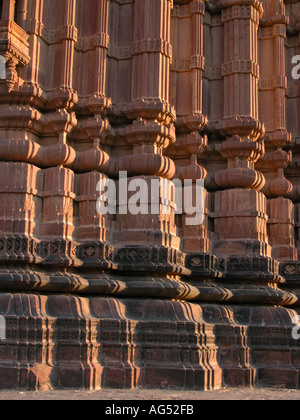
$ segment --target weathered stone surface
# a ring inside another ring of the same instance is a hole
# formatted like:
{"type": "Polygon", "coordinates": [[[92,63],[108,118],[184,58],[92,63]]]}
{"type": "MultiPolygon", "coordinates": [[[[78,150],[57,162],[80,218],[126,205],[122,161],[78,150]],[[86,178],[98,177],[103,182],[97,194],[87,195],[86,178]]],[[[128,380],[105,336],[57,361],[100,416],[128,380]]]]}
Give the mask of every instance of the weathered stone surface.
{"type": "Polygon", "coordinates": [[[300,1],[293,0],[0,0],[0,313],[7,323],[7,339],[0,342],[0,388],[86,388],[179,387],[189,389],[218,389],[223,384],[231,386],[280,385],[300,389],[300,341],[293,339],[292,332],[300,306],[300,174],[299,170],[300,134],[300,82],[292,76],[292,58],[300,54],[299,21],[300,1]],[[154,197],[150,189],[155,181],[190,181],[193,193],[199,181],[203,181],[203,217],[195,227],[190,225],[188,208],[176,215],[175,192],[160,188],[154,197]],[[126,214],[119,172],[128,172],[128,183],[145,182],[159,212],[150,214],[126,214]],[[98,214],[97,205],[100,194],[98,184],[116,180],[115,214],[98,214]],[[167,215],[162,211],[167,202],[171,210],[167,215]]]}

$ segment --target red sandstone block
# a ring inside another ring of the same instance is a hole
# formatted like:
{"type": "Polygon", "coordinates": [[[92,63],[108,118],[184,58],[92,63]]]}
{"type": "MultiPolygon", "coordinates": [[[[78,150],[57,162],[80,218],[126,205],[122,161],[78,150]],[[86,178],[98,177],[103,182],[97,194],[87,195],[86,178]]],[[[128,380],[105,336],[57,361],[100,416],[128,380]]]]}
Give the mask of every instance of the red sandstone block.
{"type": "Polygon", "coordinates": [[[256,380],[256,371],[253,367],[253,371],[251,368],[247,369],[242,367],[238,367],[234,364],[229,368],[225,368],[223,371],[223,384],[229,387],[251,387],[255,386],[256,380]]]}
{"type": "Polygon", "coordinates": [[[134,368],[126,367],[118,367],[110,366],[104,368],[103,373],[103,380],[102,378],[103,387],[122,389],[130,389],[136,386],[136,372],[134,368]]]}
{"type": "Polygon", "coordinates": [[[290,368],[283,368],[277,367],[279,368],[259,368],[257,371],[257,385],[262,386],[273,387],[273,386],[285,388],[299,389],[299,373],[296,369],[290,368]]]}

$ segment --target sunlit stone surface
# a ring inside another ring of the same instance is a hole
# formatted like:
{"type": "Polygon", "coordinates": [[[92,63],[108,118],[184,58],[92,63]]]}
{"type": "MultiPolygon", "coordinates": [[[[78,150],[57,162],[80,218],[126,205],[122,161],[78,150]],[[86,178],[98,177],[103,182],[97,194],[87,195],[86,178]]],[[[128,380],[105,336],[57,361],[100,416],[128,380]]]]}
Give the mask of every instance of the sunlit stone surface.
{"type": "Polygon", "coordinates": [[[0,314],[6,321],[6,340],[0,340],[0,388],[46,389],[51,388],[152,387],[198,389],[216,389],[222,386],[280,386],[300,388],[300,342],[297,338],[297,317],[300,311],[300,66],[300,0],[0,0],[0,314]],[[155,180],[191,180],[194,192],[200,179],[204,182],[204,215],[198,225],[189,225],[189,211],[177,215],[173,192],[167,198],[162,188],[152,198],[160,209],[158,214],[126,214],[118,188],[116,214],[98,214],[99,182],[115,181],[118,187],[120,170],[128,173],[128,183],[145,181],[149,189],[155,180]],[[162,211],[166,199],[170,205],[169,215],[162,211]]]}

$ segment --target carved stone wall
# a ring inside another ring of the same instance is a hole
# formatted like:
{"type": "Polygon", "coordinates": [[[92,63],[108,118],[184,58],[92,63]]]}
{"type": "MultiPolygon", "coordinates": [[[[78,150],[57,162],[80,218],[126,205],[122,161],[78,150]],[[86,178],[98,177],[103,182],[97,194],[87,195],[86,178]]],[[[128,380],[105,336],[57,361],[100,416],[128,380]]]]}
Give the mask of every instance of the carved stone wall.
{"type": "Polygon", "coordinates": [[[99,387],[174,387],[215,389],[225,384],[230,386],[281,385],[300,388],[300,342],[292,338],[293,318],[300,313],[300,81],[292,77],[292,58],[300,53],[300,1],[291,0],[0,0],[0,57],[5,66],[0,83],[0,313],[7,322],[7,339],[0,342],[0,388],[99,387]],[[157,180],[191,180],[193,189],[200,179],[205,183],[203,221],[194,227],[189,225],[186,213],[175,215],[174,196],[167,197],[172,211],[162,214],[166,198],[162,189],[156,198],[160,214],[124,214],[122,196],[117,196],[117,214],[100,215],[97,211],[99,181],[119,180],[119,171],[128,173],[129,181],[146,181],[149,187],[157,180]]]}

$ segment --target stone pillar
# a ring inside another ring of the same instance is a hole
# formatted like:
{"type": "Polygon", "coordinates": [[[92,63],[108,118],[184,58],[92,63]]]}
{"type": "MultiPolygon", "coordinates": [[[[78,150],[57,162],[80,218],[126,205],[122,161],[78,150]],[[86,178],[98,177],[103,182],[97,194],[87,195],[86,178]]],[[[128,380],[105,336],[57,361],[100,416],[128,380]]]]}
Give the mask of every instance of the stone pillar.
{"type": "Polygon", "coordinates": [[[16,20],[20,27],[22,27],[24,30],[24,25],[26,21],[27,17],[28,9],[28,0],[19,0],[17,4],[16,5],[16,20]]]}
{"type": "Polygon", "coordinates": [[[104,181],[108,177],[96,171],[84,173],[76,176],[77,193],[76,216],[77,227],[74,235],[81,245],[79,247],[79,259],[83,262],[85,267],[104,268],[109,268],[109,263],[107,262],[108,250],[108,244],[111,239],[111,220],[109,215],[103,215],[96,212],[97,201],[99,197],[98,187],[98,183],[104,181]]]}
{"type": "Polygon", "coordinates": [[[131,95],[133,104],[140,104],[144,101],[150,101],[153,107],[155,102],[169,104],[169,75],[170,61],[172,54],[172,48],[170,42],[170,17],[172,4],[172,0],[136,0],[134,7],[134,38],[132,47],[133,49],[132,90],[131,95]]]}
{"type": "Polygon", "coordinates": [[[205,253],[209,252],[208,223],[207,211],[208,205],[208,196],[207,192],[204,188],[204,180],[207,176],[207,172],[204,167],[198,164],[198,158],[203,152],[207,146],[207,137],[202,137],[197,133],[193,133],[187,136],[185,145],[191,157],[191,164],[188,166],[181,169],[181,178],[184,187],[186,181],[192,182],[193,195],[193,206],[196,206],[197,181],[202,180],[203,182],[203,191],[201,192],[203,201],[200,205],[203,205],[203,218],[199,224],[191,225],[187,219],[195,216],[196,215],[186,214],[186,212],[188,205],[184,202],[185,198],[183,193],[184,213],[182,223],[182,247],[185,253],[205,253]]]}
{"type": "Polygon", "coordinates": [[[73,83],[73,71],[74,49],[75,44],[77,40],[77,29],[75,25],[76,0],[66,0],[66,11],[64,17],[64,25],[61,29],[62,48],[64,52],[63,57],[61,79],[61,87],[64,89],[72,89],[73,83]]]}
{"type": "Polygon", "coordinates": [[[56,52],[56,57],[55,64],[52,70],[53,74],[53,86],[54,90],[51,93],[50,97],[53,104],[56,108],[72,108],[78,101],[78,96],[73,87],[74,63],[74,53],[75,45],[78,39],[78,30],[75,25],[76,15],[76,4],[77,0],[67,0],[61,5],[59,5],[60,9],[63,14],[62,24],[60,28],[59,37],[60,44],[54,45],[54,49],[56,52]]]}
{"type": "Polygon", "coordinates": [[[192,78],[193,82],[192,85],[193,99],[192,108],[193,114],[203,115],[203,73],[205,61],[203,47],[203,24],[205,9],[205,2],[202,0],[198,0],[191,3],[192,23],[192,55],[191,60],[192,78]]]}
{"type": "Polygon", "coordinates": [[[2,18],[0,26],[0,39],[1,37],[0,54],[4,57],[6,64],[6,80],[0,81],[0,92],[5,85],[4,90],[10,92],[15,88],[18,82],[19,72],[19,68],[20,68],[28,64],[30,60],[28,46],[28,34],[24,31],[14,22],[15,12],[15,0],[4,0],[2,10],[2,18]]]}
{"type": "MultiPolygon", "coordinates": [[[[204,113],[203,94],[203,75],[205,62],[204,51],[204,26],[205,4],[204,0],[194,0],[184,4],[176,4],[172,13],[172,27],[171,38],[174,56],[171,68],[171,82],[170,86],[172,101],[176,104],[177,114],[176,126],[177,130],[177,142],[168,148],[167,154],[175,160],[177,170],[176,174],[183,183],[188,180],[192,183],[194,201],[196,197],[196,185],[197,181],[206,179],[207,173],[203,163],[208,146],[208,138],[201,132],[207,127],[208,119],[204,113]]],[[[181,243],[182,249],[187,254],[186,264],[198,280],[202,275],[205,279],[216,276],[215,266],[216,258],[210,254],[210,239],[208,231],[208,203],[209,199],[207,191],[203,187],[203,220],[197,225],[190,226],[187,221],[192,216],[184,213],[182,217],[178,216],[177,220],[182,239],[181,243]]]]}
{"type": "MultiPolygon", "coordinates": [[[[76,258],[76,248],[72,241],[74,229],[73,220],[73,212],[74,208],[73,201],[75,197],[74,173],[71,169],[65,168],[62,164],[54,167],[50,167],[44,170],[43,216],[40,233],[42,241],[41,250],[41,254],[45,264],[66,265],[71,265],[76,258]]],[[[48,120],[48,124],[55,133],[58,150],[65,149],[67,142],[67,136],[77,123],[75,114],[70,114],[65,110],[59,110],[55,113],[49,114],[48,120]]]]}
{"type": "MultiPolygon", "coordinates": [[[[286,29],[288,21],[286,14],[284,2],[280,0],[263,0],[264,14],[261,22],[260,35],[261,72],[260,89],[260,118],[265,122],[266,132],[265,138],[266,152],[265,158],[260,161],[257,166],[265,175],[267,181],[263,191],[268,198],[269,234],[273,257],[282,263],[297,261],[297,255],[294,237],[294,207],[292,201],[284,197],[292,192],[293,185],[285,178],[284,170],[292,162],[292,153],[282,150],[291,144],[291,135],[287,132],[286,107],[286,93],[287,85],[285,51],[286,29]],[[270,60],[274,63],[271,67],[270,60]]],[[[283,276],[288,273],[281,270],[283,276]]]]}
{"type": "Polygon", "coordinates": [[[31,4],[30,10],[28,12],[30,19],[26,20],[22,25],[23,29],[29,34],[29,39],[28,41],[32,55],[30,62],[24,71],[26,75],[26,83],[22,86],[22,90],[29,90],[30,88],[36,92],[39,92],[39,81],[42,81],[38,71],[40,66],[43,62],[45,58],[45,54],[41,47],[41,41],[43,25],[42,21],[43,19],[44,3],[39,0],[34,0],[31,4]]]}
{"type": "MultiPolygon", "coordinates": [[[[288,70],[287,74],[288,84],[288,88],[286,93],[287,107],[287,124],[292,135],[292,142],[290,148],[293,154],[292,161],[285,171],[288,180],[292,182],[293,186],[293,190],[288,196],[293,202],[295,206],[295,236],[298,260],[299,262],[300,250],[300,179],[299,173],[300,161],[300,125],[299,120],[300,98],[300,85],[299,80],[293,78],[293,71],[295,67],[293,60],[294,57],[300,55],[300,2],[286,1],[286,11],[289,18],[289,22],[287,26],[287,36],[285,46],[286,66],[288,70]]],[[[299,264],[287,264],[283,270],[287,272],[283,275],[288,279],[289,284],[296,280],[295,285],[299,288],[300,268],[299,264]]]]}
{"type": "Polygon", "coordinates": [[[227,169],[216,173],[215,180],[218,187],[224,189],[215,193],[215,223],[216,239],[214,251],[218,256],[222,257],[220,266],[230,278],[266,280],[275,282],[279,281],[278,268],[271,258],[271,248],[268,241],[267,228],[267,202],[265,196],[260,191],[265,183],[265,178],[261,173],[255,170],[254,165],[265,154],[264,145],[261,140],[264,133],[264,126],[259,120],[258,97],[259,68],[258,61],[258,25],[263,12],[261,1],[250,0],[237,2],[232,0],[225,0],[221,2],[222,8],[222,19],[224,26],[224,62],[223,66],[224,88],[224,118],[220,125],[221,132],[227,139],[216,148],[227,161],[227,169]]]}
{"type": "Polygon", "coordinates": [[[92,35],[91,42],[92,49],[84,52],[84,61],[87,65],[84,65],[80,55],[78,56],[79,66],[84,75],[84,80],[78,72],[77,79],[78,86],[83,86],[88,96],[84,101],[85,106],[95,115],[106,113],[111,106],[111,99],[107,97],[107,54],[110,40],[108,27],[109,23],[110,7],[111,7],[110,0],[102,0],[98,1],[94,1],[91,8],[91,4],[82,4],[84,12],[88,16],[91,23],[89,31],[92,35]],[[90,72],[95,72],[95,78],[89,77],[90,72]]]}
{"type": "Polygon", "coordinates": [[[16,0],[3,0],[2,15],[2,20],[14,21],[15,13],[15,8],[16,0]]]}
{"type": "Polygon", "coordinates": [[[99,4],[100,13],[98,11],[98,20],[99,30],[98,35],[95,41],[96,47],[96,75],[97,73],[96,81],[96,85],[95,94],[101,96],[105,96],[106,92],[106,58],[109,40],[108,31],[108,24],[109,0],[102,0],[99,4]]]}
{"type": "Polygon", "coordinates": [[[80,34],[78,41],[80,51],[76,50],[74,58],[74,86],[83,93],[81,103],[84,115],[75,131],[71,134],[76,148],[83,147],[83,155],[78,158],[74,170],[80,172],[86,172],[77,175],[75,181],[77,194],[76,211],[76,228],[74,236],[80,242],[78,256],[84,267],[106,268],[110,265],[107,259],[110,239],[111,216],[98,214],[96,210],[97,201],[100,194],[98,184],[109,178],[101,172],[109,156],[103,150],[106,136],[113,133],[106,115],[111,106],[111,99],[107,97],[106,77],[107,73],[107,53],[109,45],[109,38],[108,29],[110,9],[110,0],[92,0],[88,2],[77,2],[77,14],[79,9],[82,14],[86,16],[86,20],[78,22],[78,30],[80,34]],[[89,37],[89,47],[85,49],[85,41],[89,37]],[[90,113],[93,117],[87,118],[90,113]],[[90,24],[86,27],[87,20],[90,24]]]}
{"type": "Polygon", "coordinates": [[[74,230],[73,221],[73,201],[75,197],[74,190],[74,172],[63,167],[50,168],[45,170],[44,181],[44,187],[43,214],[40,231],[41,243],[41,254],[44,264],[65,265],[71,265],[76,256],[74,245],[72,242],[72,238],[74,230]]]}
{"type": "Polygon", "coordinates": [[[204,51],[203,28],[204,23],[205,5],[204,0],[194,0],[185,5],[176,5],[172,14],[172,48],[174,51],[174,57],[171,68],[171,87],[172,101],[176,104],[178,132],[185,130],[190,133],[202,129],[207,122],[207,119],[203,112],[203,74],[205,62],[204,51]],[[189,37],[182,39],[180,35],[184,33],[188,33],[189,37]]]}
{"type": "Polygon", "coordinates": [[[42,208],[42,198],[43,180],[42,171],[38,168],[30,164],[19,162],[0,162],[0,180],[1,178],[0,189],[1,205],[0,228],[0,256],[2,260],[24,263],[36,263],[40,261],[38,255],[38,248],[42,208]]]}
{"type": "MultiPolygon", "coordinates": [[[[140,180],[146,181],[150,199],[153,181],[171,180],[175,174],[175,166],[173,161],[163,153],[166,148],[176,140],[174,122],[176,117],[174,108],[169,104],[169,74],[172,51],[170,40],[170,25],[172,1],[168,0],[135,0],[133,8],[133,28],[131,94],[131,101],[123,112],[132,120],[132,124],[126,126],[122,133],[132,151],[131,155],[119,158],[118,167],[119,171],[126,171],[129,177],[128,182],[134,181],[138,184],[140,180]]],[[[149,204],[147,214],[139,214],[138,218],[131,214],[125,214],[127,205],[119,198],[119,211],[114,228],[115,258],[119,268],[137,271],[169,271],[178,270],[176,266],[179,253],[180,241],[176,234],[174,207],[174,201],[169,190],[163,187],[158,190],[152,192],[154,200],[159,209],[158,213],[153,214],[149,204]],[[162,214],[161,210],[166,200],[170,207],[170,214],[162,214]]]]}
{"type": "MultiPolygon", "coordinates": [[[[207,118],[203,112],[203,73],[205,61],[204,53],[203,25],[205,10],[205,2],[201,0],[193,0],[187,5],[176,5],[172,17],[173,22],[172,41],[175,56],[171,70],[171,90],[176,93],[175,103],[178,111],[177,124],[177,143],[168,149],[168,156],[175,156],[180,160],[188,155],[185,159],[187,166],[179,166],[180,179],[183,183],[188,180],[193,183],[193,198],[196,198],[196,181],[206,179],[207,173],[203,166],[198,165],[198,161],[203,155],[207,147],[207,137],[199,134],[207,123],[207,118]],[[181,35],[187,31],[191,38],[183,40],[181,35]],[[185,90],[184,86],[191,86],[185,90]]],[[[182,219],[182,249],[188,254],[186,262],[188,267],[200,276],[201,273],[207,276],[211,268],[208,255],[209,249],[207,205],[208,198],[207,191],[203,189],[203,210],[204,214],[201,224],[192,227],[186,222],[191,216],[184,213],[182,219]]]]}

